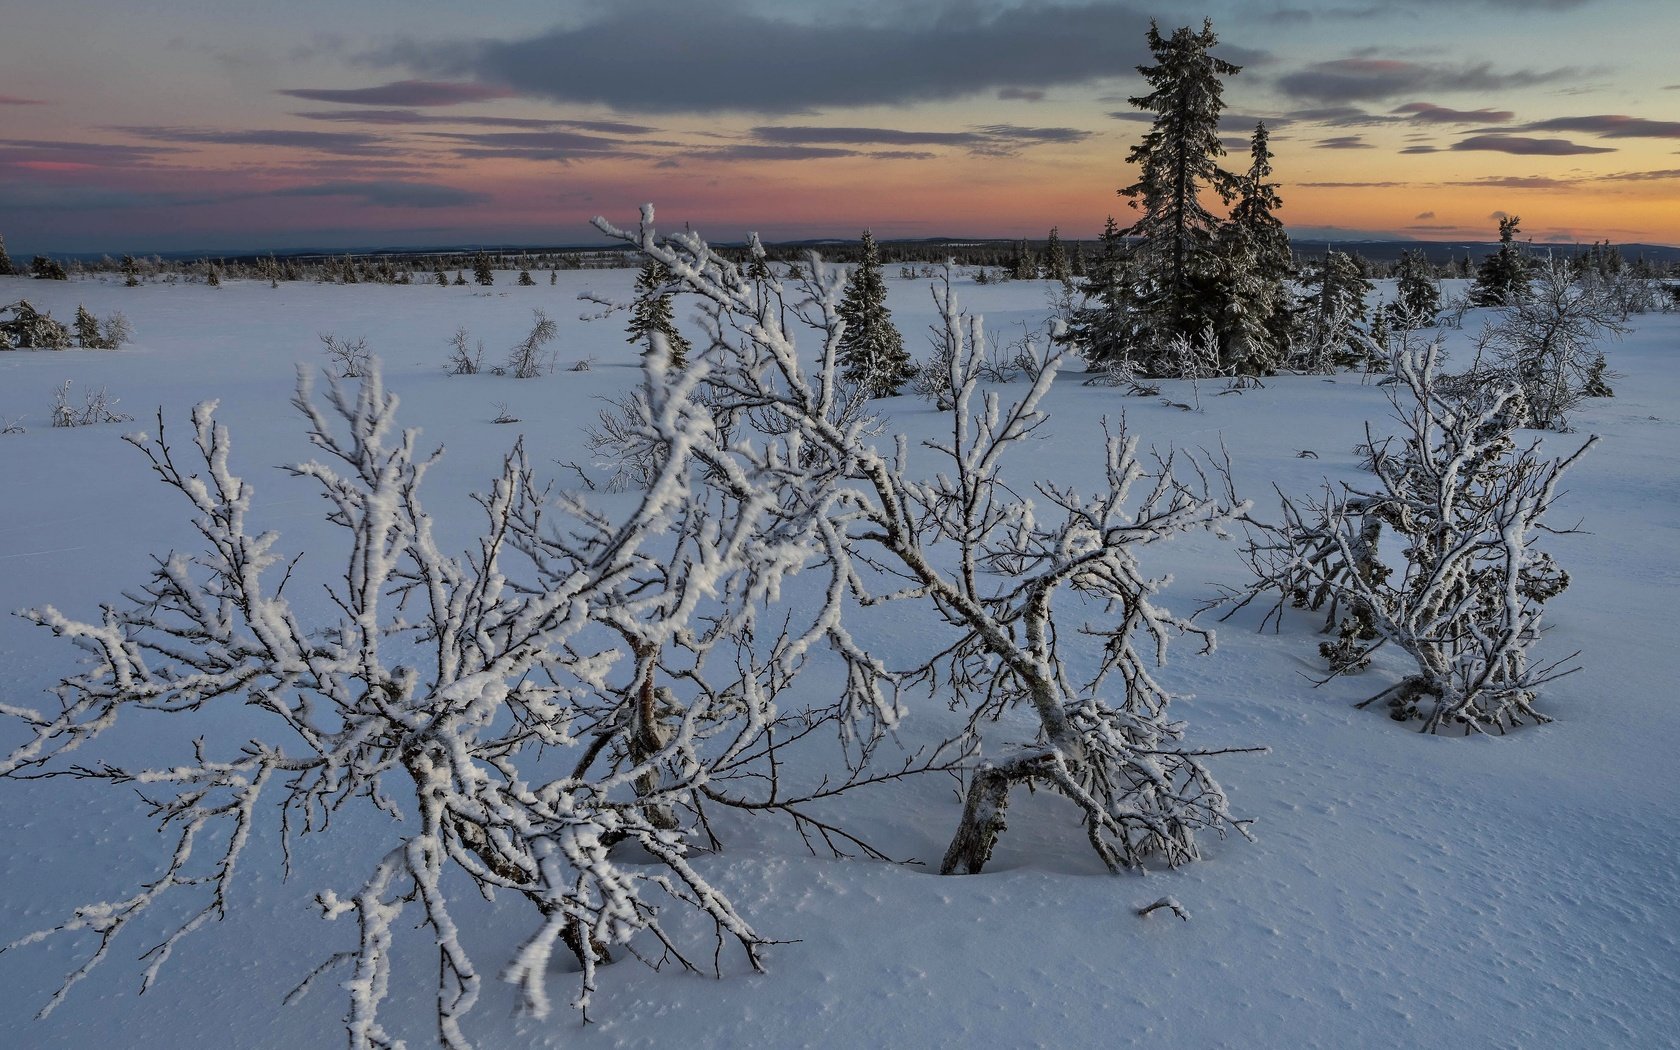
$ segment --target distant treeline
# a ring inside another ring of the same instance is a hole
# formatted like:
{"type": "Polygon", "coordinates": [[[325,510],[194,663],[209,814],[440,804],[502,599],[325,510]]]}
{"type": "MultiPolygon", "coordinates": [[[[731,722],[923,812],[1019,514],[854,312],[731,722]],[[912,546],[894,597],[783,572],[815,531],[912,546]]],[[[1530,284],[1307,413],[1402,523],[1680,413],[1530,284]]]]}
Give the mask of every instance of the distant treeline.
{"type": "MultiPolygon", "coordinates": [[[[277,282],[484,284],[474,276],[489,271],[517,271],[526,276],[565,270],[632,268],[641,265],[632,252],[597,248],[412,250],[359,253],[270,253],[190,258],[124,255],[95,258],[38,258],[31,270],[40,277],[85,274],[122,274],[132,283],[162,279],[216,282],[223,278],[277,282]]],[[[985,272],[994,280],[1036,276],[1052,240],[1046,239],[961,241],[922,240],[877,242],[882,264],[898,267],[900,276],[918,276],[943,263],[985,272]]],[[[1319,261],[1330,248],[1351,258],[1364,278],[1394,277],[1400,250],[1420,248],[1437,278],[1469,278],[1497,246],[1404,242],[1338,243],[1317,251],[1298,242],[1293,253],[1297,265],[1319,261]]],[[[1621,247],[1605,242],[1582,246],[1530,246],[1530,258],[1551,254],[1604,273],[1626,272],[1644,278],[1680,277],[1680,263],[1640,245],[1629,257],[1621,247]]],[[[813,251],[829,262],[856,264],[862,243],[826,240],[769,244],[763,247],[770,262],[804,265],[813,251]]],[[[1062,240],[1074,276],[1083,276],[1087,258],[1095,258],[1100,241],[1062,240]]],[[[744,265],[749,259],[747,246],[713,246],[722,255],[744,265]]],[[[523,283],[536,283],[535,276],[521,277],[523,283]]]]}

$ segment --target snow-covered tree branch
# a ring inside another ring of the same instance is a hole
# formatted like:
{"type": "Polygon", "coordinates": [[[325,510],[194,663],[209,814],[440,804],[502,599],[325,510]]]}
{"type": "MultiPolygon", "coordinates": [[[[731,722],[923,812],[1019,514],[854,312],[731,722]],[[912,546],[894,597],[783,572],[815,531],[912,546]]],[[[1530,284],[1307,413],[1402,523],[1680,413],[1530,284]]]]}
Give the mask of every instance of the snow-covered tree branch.
{"type": "Polygon", "coordinates": [[[691,232],[661,237],[645,207],[639,229],[627,232],[597,218],[597,228],[654,258],[697,299],[721,367],[712,375],[714,411],[754,420],[754,429],[723,449],[700,451],[724,486],[748,475],[775,482],[778,506],[821,508],[814,556],[831,573],[825,620],[834,646],[852,666],[846,704],[896,718],[879,685],[905,677],[951,693],[950,703],[969,709],[972,734],[995,708],[1022,704],[1037,716],[1038,740],[972,769],[965,813],[941,867],[946,872],[981,871],[1001,830],[1010,787],[1031,782],[1051,787],[1080,807],[1092,847],[1112,870],[1138,866],[1153,853],[1173,865],[1196,857],[1195,832],[1241,828],[1199,755],[1178,745],[1182,727],[1166,716],[1170,694],[1150,673],[1173,635],[1189,635],[1211,648],[1211,635],[1156,606],[1151,598],[1166,581],[1149,576],[1136,561],[1141,548],[1185,531],[1218,528],[1246,508],[1231,495],[1224,474],[1175,455],[1145,463],[1123,429],[1108,435],[1106,485],[1088,495],[1044,483],[1037,491],[1053,510],[1048,518],[1003,483],[1001,465],[1046,419],[1041,407],[1065,350],[1044,355],[1029,391],[1012,405],[979,388],[985,355],[982,325],[962,313],[948,284],[935,292],[944,326],[941,357],[949,367],[949,439],[927,444],[939,467],[931,479],[912,470],[909,444],[901,437],[885,452],[873,445],[871,421],[853,411],[835,374],[841,280],[816,260],[801,286],[749,281],[691,232]],[[859,606],[912,601],[953,640],[931,659],[894,676],[852,643],[839,617],[848,599],[859,606]],[[1099,639],[1101,669],[1089,683],[1071,682],[1061,646],[1079,632],[1099,639]],[[1103,604],[1108,623],[1071,628],[1060,605],[1074,593],[1103,604]],[[798,337],[818,339],[814,363],[801,361],[798,337]]]}
{"type": "Polygon", "coordinates": [[[58,926],[18,938],[14,948],[56,933],[95,933],[99,941],[47,1006],[48,1011],[108,953],[112,942],[164,895],[198,897],[197,910],[148,955],[148,985],[182,939],[223,912],[259,815],[277,809],[288,868],[297,835],[325,834],[340,809],[365,803],[387,818],[388,849],[359,885],[323,887],[317,899],[324,917],[354,916],[359,934],[300,983],[295,997],[330,970],[350,992],[349,1039],[355,1048],[394,1044],[380,1017],[401,932],[418,926],[439,954],[437,1024],[444,1045],[467,1046],[461,1022],[478,997],[482,976],[458,937],[463,907],[503,892],[534,908],[535,930],[503,972],[538,1016],[548,1012],[547,962],[559,946],[577,957],[583,973],[574,1005],[586,1009],[612,947],[651,937],[659,954],[695,969],[664,925],[672,903],[698,911],[758,969],[765,939],[690,862],[690,841],[706,801],[779,812],[834,844],[862,842],[800,807],[849,789],[947,766],[962,756],[935,748],[878,770],[857,759],[836,775],[783,776],[777,761],[788,739],[837,724],[848,747],[873,749],[898,707],[883,674],[825,617],[801,633],[786,614],[760,647],[757,620],[830,520],[769,491],[721,456],[713,413],[694,398],[705,364],[677,373],[654,355],[638,400],[641,437],[660,450],[634,509],[612,518],[573,497],[550,498],[536,484],[523,449],[516,446],[480,503],[485,519],[474,549],[460,558],[441,553],[419,491],[434,458],[418,452],[416,431],[400,431],[376,366],[354,390],[332,382],[321,404],[301,377],[295,402],[322,457],[288,469],[318,487],[349,547],[341,577],[325,582],[331,621],[308,623],[288,595],[303,565],[278,553],[278,536],[250,524],[253,487],[232,470],[230,436],[209,402],[195,410],[191,465],[163,437],[132,436],[163,482],[189,501],[205,551],[159,558],[147,586],[89,623],[47,607],[25,615],[90,653],[90,668],[59,686],[57,711],[0,711],[24,735],[0,763],[0,777],[72,776],[136,786],[176,845],[167,868],[133,895],[84,905],[58,926]],[[97,757],[102,734],[141,711],[193,720],[224,708],[260,715],[243,744],[216,714],[179,764],[144,769],[97,757]],[[809,646],[828,637],[855,661],[859,703],[783,711],[777,702],[809,646]],[[696,486],[700,449],[722,474],[696,486]],[[614,860],[621,843],[653,859],[630,866],[614,860]],[[769,785],[769,797],[745,798],[738,784],[769,785]]]}

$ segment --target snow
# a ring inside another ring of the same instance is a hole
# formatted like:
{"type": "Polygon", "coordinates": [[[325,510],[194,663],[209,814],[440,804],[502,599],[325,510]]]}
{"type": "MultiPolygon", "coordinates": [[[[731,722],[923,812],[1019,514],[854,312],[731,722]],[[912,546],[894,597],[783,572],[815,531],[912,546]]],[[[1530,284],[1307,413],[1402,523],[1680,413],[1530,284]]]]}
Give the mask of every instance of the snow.
{"type": "MultiPolygon", "coordinates": [[[[561,1008],[542,1020],[518,1008],[528,990],[487,976],[533,963],[531,910],[511,895],[456,916],[458,941],[486,977],[462,1029],[479,1047],[1021,1045],[1195,1047],[1410,1045],[1591,1047],[1680,1045],[1679,716],[1673,598],[1680,576],[1680,314],[1637,316],[1632,333],[1608,347],[1617,397],[1584,403],[1573,434],[1545,439],[1553,456],[1598,433],[1603,441],[1568,474],[1553,519],[1586,529],[1545,543],[1573,582],[1548,608],[1541,658],[1581,650],[1585,671],[1546,685],[1538,707],[1557,721],[1496,738],[1428,737],[1354,705],[1406,672],[1400,653],[1380,652],[1370,670],[1315,689],[1317,616],[1289,613],[1279,634],[1255,632],[1259,609],[1234,616],[1207,657],[1177,646],[1159,675],[1195,748],[1269,746],[1269,754],[1222,756],[1213,770],[1258,838],[1202,841],[1202,861],[1144,877],[1106,874],[1065,799],[1018,795],[985,875],[931,875],[962,808],[949,778],[929,777],[846,798],[825,812],[906,865],[808,855],[787,828],[736,818],[718,828],[726,848],[693,864],[771,944],[762,976],[726,944],[721,981],[624,960],[598,970],[589,1023],[561,1008]],[[1168,895],[1192,918],[1136,915],[1168,895]]],[[[0,303],[25,297],[59,318],[123,311],[136,341],[122,351],[0,352],[0,420],[22,416],[27,434],[0,436],[0,610],[54,606],[77,620],[145,580],[153,556],[199,548],[189,509],[120,436],[139,429],[187,442],[192,404],[214,397],[233,441],[232,470],[252,483],[251,527],[276,530],[275,554],[306,558],[333,537],[318,490],[271,467],[316,456],[290,400],[297,364],[323,365],[318,332],[369,340],[423,453],[445,446],[426,483],[438,548],[465,550],[483,514],[465,496],[488,488],[518,436],[538,473],[574,485],[566,461],[589,467],[581,428],[642,378],[619,319],[585,322],[579,291],[628,300],[636,271],[561,272],[558,286],[378,287],[225,281],[222,288],[0,278],[0,303]],[[535,379],[444,375],[449,336],[463,324],[494,361],[529,332],[533,307],[557,321],[557,371],[535,379]],[[137,422],[66,430],[47,426],[51,397],[65,379],[113,394],[137,422]],[[522,423],[492,425],[497,402],[522,423]]],[[[347,807],[326,834],[300,837],[284,881],[276,829],[258,814],[224,918],[185,938],[142,998],[140,955],[193,915],[187,899],[129,932],[45,1021],[32,1018],[98,943],[92,934],[63,934],[0,953],[0,1046],[297,1047],[342,1044],[348,970],[333,971],[290,1007],[280,1000],[332,952],[354,947],[354,925],[320,921],[360,888],[391,844],[380,821],[347,807]]],[[[1080,383],[1065,371],[1040,405],[1052,417],[1005,477],[1092,490],[1105,476],[1100,419],[1122,413],[1144,446],[1230,449],[1239,493],[1268,513],[1273,482],[1291,496],[1358,475],[1354,446],[1388,410],[1383,394],[1354,375],[1279,377],[1237,395],[1166,382],[1162,398],[1201,406],[1194,413],[1080,383]]],[[[157,834],[128,789],[57,779],[0,783],[1,944],[58,924],[87,902],[123,900],[168,864],[175,836],[157,834]]],[[[436,940],[396,926],[381,1025],[416,1048],[436,1042],[436,940]]],[[[17,617],[0,619],[0,705],[52,711],[51,685],[78,668],[78,651],[17,617]]],[[[1188,535],[1141,552],[1148,575],[1174,579],[1156,598],[1179,616],[1245,576],[1233,543],[1188,535]]],[[[1049,284],[960,284],[961,299],[999,336],[1043,328],[1049,284]]],[[[192,755],[167,718],[133,721],[87,749],[167,768],[192,755]]],[[[889,666],[908,665],[924,643],[900,609],[846,624],[853,638],[889,666]]],[[[925,282],[888,276],[889,305],[911,351],[924,358],[934,310],[925,282]]],[[[879,403],[892,431],[948,442],[949,425],[924,402],[902,397],[879,403]]],[[[952,723],[942,698],[908,693],[900,732],[909,744],[936,739],[952,723]]],[[[558,1005],[574,998],[579,974],[555,952],[544,991],[558,1005]]],[[[302,587],[287,591],[303,623],[330,615],[324,599],[302,587]]],[[[1460,358],[1487,311],[1475,310],[1449,345],[1460,358]]],[[[787,592],[829,584],[815,572],[782,581],[787,592]]],[[[590,497],[625,509],[642,495],[590,497]]]]}

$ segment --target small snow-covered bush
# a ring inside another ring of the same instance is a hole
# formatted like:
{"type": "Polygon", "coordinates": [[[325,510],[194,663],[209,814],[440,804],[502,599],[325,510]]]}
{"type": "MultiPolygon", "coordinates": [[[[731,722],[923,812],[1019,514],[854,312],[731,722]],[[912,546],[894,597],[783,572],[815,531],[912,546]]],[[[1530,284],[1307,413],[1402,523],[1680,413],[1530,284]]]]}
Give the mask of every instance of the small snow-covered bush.
{"type": "Polygon", "coordinates": [[[367,346],[365,337],[359,337],[353,341],[341,338],[329,333],[317,333],[334,375],[341,378],[358,378],[366,375],[371,364],[372,352],[367,346]]]}
{"type": "Polygon", "coordinates": [[[1570,656],[1547,664],[1535,658],[1544,603],[1567,587],[1568,577],[1535,543],[1544,516],[1557,497],[1560,477],[1597,439],[1558,459],[1543,457],[1539,441],[1519,445],[1514,432],[1525,415],[1523,391],[1515,384],[1478,383],[1457,397],[1442,393],[1439,341],[1423,345],[1404,344],[1393,363],[1398,383],[1389,389],[1399,432],[1387,442],[1368,441],[1373,485],[1327,486],[1321,499],[1299,503],[1284,496],[1282,525],[1259,525],[1246,550],[1259,582],[1238,597],[1241,604],[1271,590],[1280,595],[1273,616],[1285,602],[1316,609],[1329,605],[1326,627],[1338,636],[1320,648],[1336,675],[1361,670],[1377,649],[1390,644],[1412,656],[1417,670],[1363,703],[1385,702],[1395,720],[1421,719],[1423,731],[1499,732],[1525,721],[1549,722],[1534,706],[1541,685],[1571,671],[1570,656]],[[1381,546],[1384,533],[1395,538],[1389,549],[1381,546]]]}
{"type": "Polygon", "coordinates": [[[505,367],[507,373],[518,379],[534,378],[552,370],[553,352],[544,349],[546,345],[558,335],[558,326],[540,309],[535,309],[532,330],[511,350],[505,367]]]}
{"type": "Polygon", "coordinates": [[[131,421],[133,417],[116,411],[118,399],[110,396],[104,387],[86,392],[80,405],[73,404],[71,397],[72,381],[66,380],[56,392],[49,414],[52,428],[68,428],[131,421]]]}
{"type": "Polygon", "coordinates": [[[462,326],[456,329],[450,340],[450,353],[445,366],[447,373],[451,375],[471,375],[480,373],[483,369],[484,344],[482,340],[478,340],[475,347],[466,328],[462,326]]]}

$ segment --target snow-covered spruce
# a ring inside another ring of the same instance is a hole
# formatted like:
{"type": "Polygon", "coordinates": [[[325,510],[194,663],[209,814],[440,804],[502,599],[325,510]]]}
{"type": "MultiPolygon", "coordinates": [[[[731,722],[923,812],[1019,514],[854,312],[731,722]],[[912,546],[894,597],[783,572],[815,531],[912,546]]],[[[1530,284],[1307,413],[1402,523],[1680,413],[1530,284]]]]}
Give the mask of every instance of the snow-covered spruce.
{"type": "Polygon", "coordinates": [[[1315,608],[1331,602],[1326,630],[1335,625],[1341,637],[1322,648],[1337,675],[1362,668],[1376,649],[1391,643],[1413,657],[1418,670],[1361,704],[1385,702],[1396,720],[1420,719],[1426,733],[1461,727],[1464,733],[1498,731],[1528,721],[1550,721],[1534,707],[1539,686],[1571,671],[1575,653],[1547,663],[1535,660],[1544,603],[1565,588],[1569,578],[1534,544],[1545,514],[1557,497],[1560,477],[1598,438],[1559,458],[1545,458],[1539,441],[1519,446],[1514,433],[1525,414],[1521,387],[1475,383],[1459,397],[1447,396],[1439,369],[1442,345],[1404,340],[1392,363],[1398,382],[1389,393],[1399,427],[1396,437],[1371,447],[1372,488],[1327,486],[1320,501],[1298,503],[1284,496],[1282,525],[1261,525],[1246,549],[1258,581],[1239,601],[1273,590],[1279,594],[1277,612],[1285,600],[1315,608]],[[1379,548],[1384,525],[1404,546],[1391,563],[1379,548]]]}
{"type": "MultiPolygon", "coordinates": [[[[1091,846],[1111,870],[1140,866],[1151,854],[1172,865],[1196,858],[1198,831],[1243,830],[1199,753],[1179,746],[1182,724],[1167,717],[1171,696],[1149,671],[1174,635],[1188,635],[1211,648],[1212,634],[1155,606],[1152,597],[1167,580],[1148,577],[1137,559],[1141,548],[1189,530],[1215,530],[1247,509],[1229,493],[1224,473],[1166,455],[1146,465],[1124,429],[1108,435],[1105,484],[1089,496],[1042,482],[1036,493],[1052,509],[1048,517],[1000,483],[1000,463],[1048,418],[1038,409],[1067,350],[1045,354],[1028,393],[1012,406],[978,388],[985,351],[982,324],[962,313],[947,283],[939,302],[951,391],[948,441],[926,443],[941,467],[929,481],[911,470],[909,444],[900,438],[888,453],[873,445],[870,421],[849,416],[837,372],[842,278],[813,257],[810,277],[799,284],[750,282],[692,231],[660,237],[646,205],[638,230],[626,232],[599,218],[598,229],[659,261],[696,298],[717,359],[713,409],[755,419],[756,435],[740,435],[729,447],[695,453],[714,462],[712,477],[763,476],[776,480],[778,506],[823,508],[825,523],[813,555],[831,575],[833,645],[851,644],[839,617],[843,596],[864,607],[891,602],[913,603],[930,624],[947,627],[955,640],[896,678],[922,682],[969,712],[969,732],[977,740],[991,715],[1004,706],[1025,705],[1038,717],[1038,740],[971,769],[964,814],[941,866],[944,873],[981,871],[1002,828],[1009,791],[1022,784],[1048,786],[1080,807],[1091,846]],[[1070,681],[1061,647],[1081,635],[1099,640],[1101,668],[1089,682],[1070,681]],[[1073,592],[1104,604],[1108,623],[1071,625],[1058,604],[1073,592]],[[819,364],[809,370],[799,359],[800,334],[820,340],[819,364]]],[[[852,679],[847,703],[874,704],[872,679],[852,679]]]]}
{"type": "Polygon", "coordinates": [[[133,922],[162,898],[197,897],[196,909],[147,957],[146,986],[186,936],[222,914],[258,818],[278,804],[282,842],[328,831],[329,813],[363,801],[386,816],[390,847],[359,886],[319,893],[324,917],[355,916],[360,934],[303,980],[293,998],[334,970],[351,997],[347,1024],[352,1048],[391,1045],[379,1016],[401,931],[418,927],[438,950],[437,1025],[445,1046],[469,1046],[462,1023],[480,993],[481,974],[456,935],[463,911],[500,891],[531,906],[537,927],[503,973],[538,1016],[548,1012],[548,958],[563,946],[583,969],[575,1005],[585,1010],[612,946],[652,939],[655,955],[695,969],[661,922],[674,905],[697,910],[757,968],[764,939],[689,862],[688,837],[705,801],[780,814],[834,844],[857,841],[800,808],[807,801],[960,760],[935,752],[865,769],[897,705],[868,658],[856,651],[850,704],[783,712],[777,703],[811,644],[840,631],[826,616],[804,629],[779,614],[768,637],[757,632],[759,614],[830,522],[823,514],[780,506],[740,473],[697,488],[693,451],[719,447],[712,414],[692,398],[704,367],[677,373],[656,357],[646,368],[638,422],[662,453],[632,512],[614,520],[575,499],[545,501],[518,446],[480,503],[486,519],[475,549],[461,559],[440,552],[418,490],[434,457],[416,453],[416,431],[399,431],[375,361],[357,390],[331,383],[322,409],[302,375],[295,403],[325,458],[288,468],[318,486],[349,546],[342,578],[330,587],[336,622],[305,624],[284,594],[298,562],[279,555],[277,535],[251,527],[252,486],[229,469],[230,438],[208,402],[194,412],[195,463],[185,464],[164,437],[132,436],[163,481],[190,502],[205,551],[161,557],[145,590],[87,623],[48,607],[26,615],[92,654],[92,667],[58,686],[58,711],[2,710],[27,738],[0,760],[0,776],[69,776],[138,787],[177,844],[167,868],[130,895],[86,904],[58,926],[21,937],[12,948],[58,933],[93,933],[98,943],[44,1008],[52,1011],[133,922]],[[180,720],[185,757],[172,767],[134,768],[100,747],[102,733],[140,711],[180,720]],[[836,724],[853,750],[847,768],[814,772],[802,789],[780,757],[787,741],[836,724]],[[249,705],[271,718],[271,731],[236,741],[217,736],[216,707],[249,705]],[[644,861],[628,867],[614,861],[614,845],[638,846],[644,861]]]}

